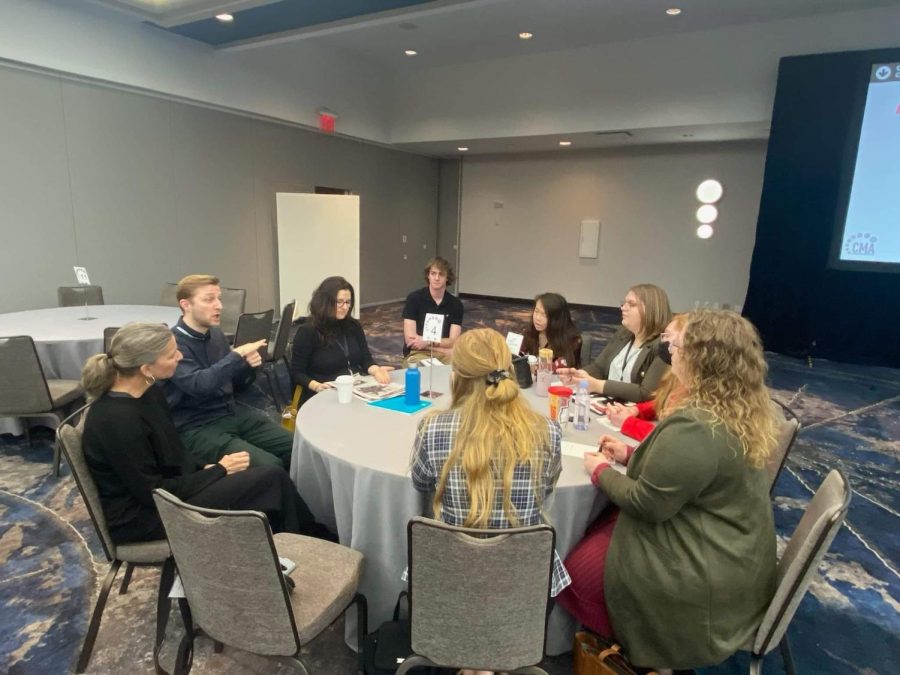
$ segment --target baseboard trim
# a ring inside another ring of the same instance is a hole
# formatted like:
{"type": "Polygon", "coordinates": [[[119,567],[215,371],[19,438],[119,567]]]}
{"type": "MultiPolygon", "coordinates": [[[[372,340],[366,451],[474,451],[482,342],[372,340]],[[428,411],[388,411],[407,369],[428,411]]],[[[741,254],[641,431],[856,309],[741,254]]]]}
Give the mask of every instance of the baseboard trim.
{"type": "Polygon", "coordinates": [[[370,308],[387,304],[395,303],[404,301],[405,297],[403,298],[399,298],[380,301],[362,304],[360,305],[360,309],[370,308]]]}
{"type": "MultiPolygon", "coordinates": [[[[534,298],[521,298],[470,293],[459,293],[460,299],[485,300],[530,305],[534,303],[534,298]]],[[[618,311],[621,308],[615,307],[568,302],[570,309],[593,310],[601,310],[618,311]]]]}

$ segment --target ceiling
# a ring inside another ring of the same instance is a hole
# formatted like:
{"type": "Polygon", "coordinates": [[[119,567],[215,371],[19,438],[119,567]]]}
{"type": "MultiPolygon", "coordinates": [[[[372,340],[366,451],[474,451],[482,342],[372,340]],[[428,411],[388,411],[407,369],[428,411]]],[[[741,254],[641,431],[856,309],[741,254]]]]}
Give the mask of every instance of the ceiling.
{"type": "Polygon", "coordinates": [[[95,0],[92,2],[125,11],[172,32],[224,49],[263,49],[274,44],[309,41],[345,51],[389,67],[430,67],[566,49],[820,14],[896,5],[899,0],[431,0],[95,0]],[[233,14],[234,22],[224,24],[213,17],[222,12],[233,14]],[[524,42],[516,37],[521,30],[533,33],[535,38],[524,42]],[[684,9],[679,16],[668,16],[665,10],[673,6],[684,9]],[[403,55],[407,48],[419,52],[413,59],[403,55]]]}
{"type": "MultiPolygon", "coordinates": [[[[816,15],[899,5],[900,0],[432,0],[143,0],[91,0],[97,4],[120,11],[169,31],[227,52],[251,52],[254,64],[275,73],[305,58],[304,48],[315,45],[379,67],[389,76],[447,66],[637,40],[816,15]],[[235,21],[224,24],[213,17],[222,11],[232,14],[235,21]],[[671,16],[665,11],[674,6],[682,9],[681,15],[671,16]],[[521,30],[535,35],[526,41],[517,38],[521,30]],[[403,53],[409,48],[418,53],[411,57],[403,53]]],[[[630,135],[582,133],[568,136],[471,139],[474,153],[519,152],[556,147],[558,140],[573,140],[578,148],[614,147],[644,144],[768,138],[768,123],[718,124],[694,127],[632,130],[630,135]]],[[[457,154],[458,142],[452,141],[398,144],[411,151],[440,155],[457,154]]]]}

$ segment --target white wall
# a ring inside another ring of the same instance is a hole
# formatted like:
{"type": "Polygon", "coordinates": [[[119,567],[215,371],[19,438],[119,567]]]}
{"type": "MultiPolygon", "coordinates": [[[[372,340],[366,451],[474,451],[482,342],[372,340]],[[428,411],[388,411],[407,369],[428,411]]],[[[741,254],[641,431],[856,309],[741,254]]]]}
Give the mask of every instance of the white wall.
{"type": "Polygon", "coordinates": [[[377,66],[344,53],[307,43],[292,46],[291,59],[275,68],[263,68],[260,53],[254,51],[236,52],[216,51],[210,47],[95,6],[85,0],[54,2],[47,0],[1,0],[0,5],[0,58],[185,98],[191,100],[318,127],[317,110],[325,106],[340,113],[337,128],[343,134],[378,141],[388,141],[387,94],[383,85],[386,75],[377,66]]]}
{"type": "Polygon", "coordinates": [[[591,131],[770,121],[780,56],[900,45],[900,6],[873,10],[826,15],[624,42],[556,52],[411,71],[398,77],[394,83],[392,142],[492,138],[591,131]]]}
{"type": "Polygon", "coordinates": [[[461,242],[459,291],[468,293],[525,298],[547,291],[559,291],[572,302],[616,307],[630,285],[642,282],[656,283],[668,291],[674,310],[692,309],[695,300],[743,305],[748,282],[767,146],[761,141],[621,150],[465,158],[463,168],[461,242]],[[725,185],[716,235],[706,242],[695,237],[696,185],[708,177],[718,178],[725,185]],[[600,254],[598,259],[578,259],[578,247],[581,219],[601,220],[600,254]]]}

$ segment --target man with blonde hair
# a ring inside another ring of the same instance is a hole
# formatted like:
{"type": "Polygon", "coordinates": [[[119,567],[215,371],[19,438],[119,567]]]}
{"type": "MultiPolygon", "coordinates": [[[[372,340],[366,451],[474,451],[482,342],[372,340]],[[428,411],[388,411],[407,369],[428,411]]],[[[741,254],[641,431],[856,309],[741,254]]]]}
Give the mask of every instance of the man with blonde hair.
{"type": "Polygon", "coordinates": [[[203,463],[216,463],[223,455],[246,450],[250,455],[251,466],[276,465],[289,468],[292,451],[292,434],[261,414],[246,407],[236,405],[233,393],[247,386],[255,379],[255,370],[263,362],[258,350],[266,344],[265,340],[231,348],[219,326],[222,312],[221,290],[218,278],[210,275],[188,275],[178,283],[177,298],[183,315],[172,331],[183,357],[173,376],[165,385],[166,396],[177,428],[186,447],[203,463]]]}

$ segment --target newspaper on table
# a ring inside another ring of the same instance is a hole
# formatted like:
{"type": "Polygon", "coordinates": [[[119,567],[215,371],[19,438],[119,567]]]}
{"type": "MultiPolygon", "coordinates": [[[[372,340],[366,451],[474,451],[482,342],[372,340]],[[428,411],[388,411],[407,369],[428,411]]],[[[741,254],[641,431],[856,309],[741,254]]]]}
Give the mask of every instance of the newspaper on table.
{"type": "Polygon", "coordinates": [[[364,401],[377,401],[382,400],[400,395],[405,392],[405,386],[400,383],[391,382],[387,384],[381,384],[377,382],[373,376],[368,375],[366,376],[357,376],[354,382],[353,389],[353,395],[364,401]]]}

